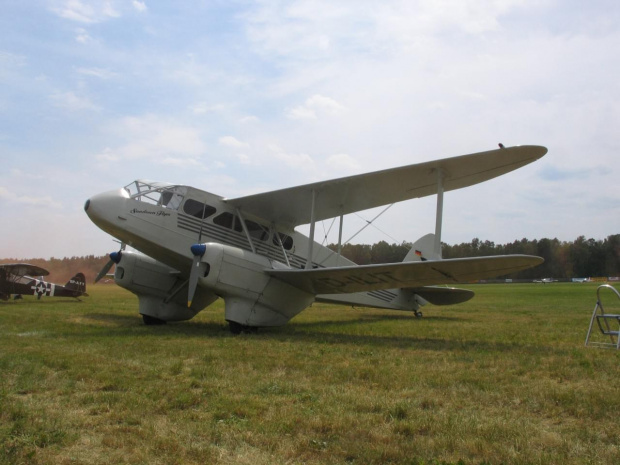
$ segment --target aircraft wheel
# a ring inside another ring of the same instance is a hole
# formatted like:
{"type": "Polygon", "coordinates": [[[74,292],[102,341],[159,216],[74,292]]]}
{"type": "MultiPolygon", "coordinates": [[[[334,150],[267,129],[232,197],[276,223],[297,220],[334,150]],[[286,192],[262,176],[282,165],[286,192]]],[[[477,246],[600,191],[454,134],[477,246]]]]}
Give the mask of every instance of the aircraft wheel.
{"type": "Polygon", "coordinates": [[[166,321],[147,315],[142,314],[142,316],[144,324],[149,326],[154,325],[165,325],[166,321]]]}
{"type": "Polygon", "coordinates": [[[415,317],[417,318],[421,318],[423,317],[423,313],[420,311],[416,311],[415,313],[415,317]]]}
{"type": "Polygon", "coordinates": [[[239,323],[233,321],[229,321],[229,328],[230,332],[234,335],[239,335],[242,331],[244,326],[239,323]]]}
{"type": "Polygon", "coordinates": [[[237,322],[231,321],[229,321],[229,329],[232,334],[237,335],[238,335],[243,332],[243,333],[248,334],[254,334],[258,332],[258,328],[256,327],[249,326],[243,325],[237,322]]]}

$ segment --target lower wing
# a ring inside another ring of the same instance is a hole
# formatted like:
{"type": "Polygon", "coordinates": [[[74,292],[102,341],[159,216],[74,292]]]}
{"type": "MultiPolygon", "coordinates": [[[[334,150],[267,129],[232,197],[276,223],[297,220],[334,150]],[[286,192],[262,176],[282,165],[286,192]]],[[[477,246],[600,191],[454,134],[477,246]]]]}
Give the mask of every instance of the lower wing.
{"type": "Polygon", "coordinates": [[[398,288],[413,288],[443,284],[460,283],[501,276],[535,266],[545,261],[540,257],[523,255],[479,257],[430,261],[341,267],[304,270],[265,270],[266,273],[291,285],[312,294],[329,294],[348,293],[398,288]]]}

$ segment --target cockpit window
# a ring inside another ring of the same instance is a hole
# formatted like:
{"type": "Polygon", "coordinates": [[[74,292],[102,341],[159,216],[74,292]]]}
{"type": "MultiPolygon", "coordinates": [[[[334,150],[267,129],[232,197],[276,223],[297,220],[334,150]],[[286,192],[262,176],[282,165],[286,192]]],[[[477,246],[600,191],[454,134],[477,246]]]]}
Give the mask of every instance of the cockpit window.
{"type": "Polygon", "coordinates": [[[187,187],[157,182],[151,182],[138,180],[124,187],[131,198],[148,204],[161,206],[170,209],[177,210],[181,204],[187,192],[187,187]]]}
{"type": "Polygon", "coordinates": [[[183,186],[176,186],[168,188],[162,190],[161,202],[161,206],[163,206],[170,209],[177,210],[182,202],[184,197],[187,192],[187,188],[183,186]]]}
{"type": "Polygon", "coordinates": [[[214,214],[217,211],[214,207],[192,199],[187,199],[183,206],[183,212],[187,214],[195,217],[200,219],[204,219],[214,214]]]}

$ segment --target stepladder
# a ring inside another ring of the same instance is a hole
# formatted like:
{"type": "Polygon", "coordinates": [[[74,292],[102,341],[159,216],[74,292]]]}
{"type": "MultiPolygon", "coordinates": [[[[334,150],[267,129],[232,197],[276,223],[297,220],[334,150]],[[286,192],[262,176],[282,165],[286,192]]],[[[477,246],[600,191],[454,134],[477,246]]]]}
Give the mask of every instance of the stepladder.
{"type": "Polygon", "coordinates": [[[617,299],[620,299],[620,292],[608,283],[597,287],[597,301],[592,314],[586,338],[585,345],[620,349],[620,314],[618,305],[615,305],[616,312],[606,311],[601,298],[602,294],[613,299],[613,293],[617,299]],[[600,336],[594,338],[592,332],[594,328],[596,332],[595,324],[600,332],[600,336]]]}

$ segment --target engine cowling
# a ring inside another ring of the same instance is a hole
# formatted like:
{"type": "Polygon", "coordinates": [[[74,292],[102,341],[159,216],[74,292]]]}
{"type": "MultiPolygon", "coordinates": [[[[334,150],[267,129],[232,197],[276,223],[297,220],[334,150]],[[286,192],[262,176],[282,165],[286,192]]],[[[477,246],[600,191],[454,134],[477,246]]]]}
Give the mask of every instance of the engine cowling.
{"type": "Polygon", "coordinates": [[[115,282],[122,287],[137,295],[139,302],[139,311],[143,316],[162,321],[181,321],[191,319],[201,310],[216,300],[218,296],[205,289],[199,289],[192,303],[191,307],[187,308],[187,302],[185,298],[187,294],[187,284],[179,275],[178,271],[148,256],[139,253],[128,251],[123,251],[114,274],[115,282]]]}
{"type": "Polygon", "coordinates": [[[289,320],[306,308],[314,301],[314,296],[268,275],[265,271],[279,265],[266,257],[237,248],[217,243],[205,243],[205,252],[200,261],[207,264],[209,272],[206,277],[199,278],[199,288],[206,288],[225,300],[225,317],[227,321],[238,323],[245,326],[278,326],[286,324],[289,320]]]}

